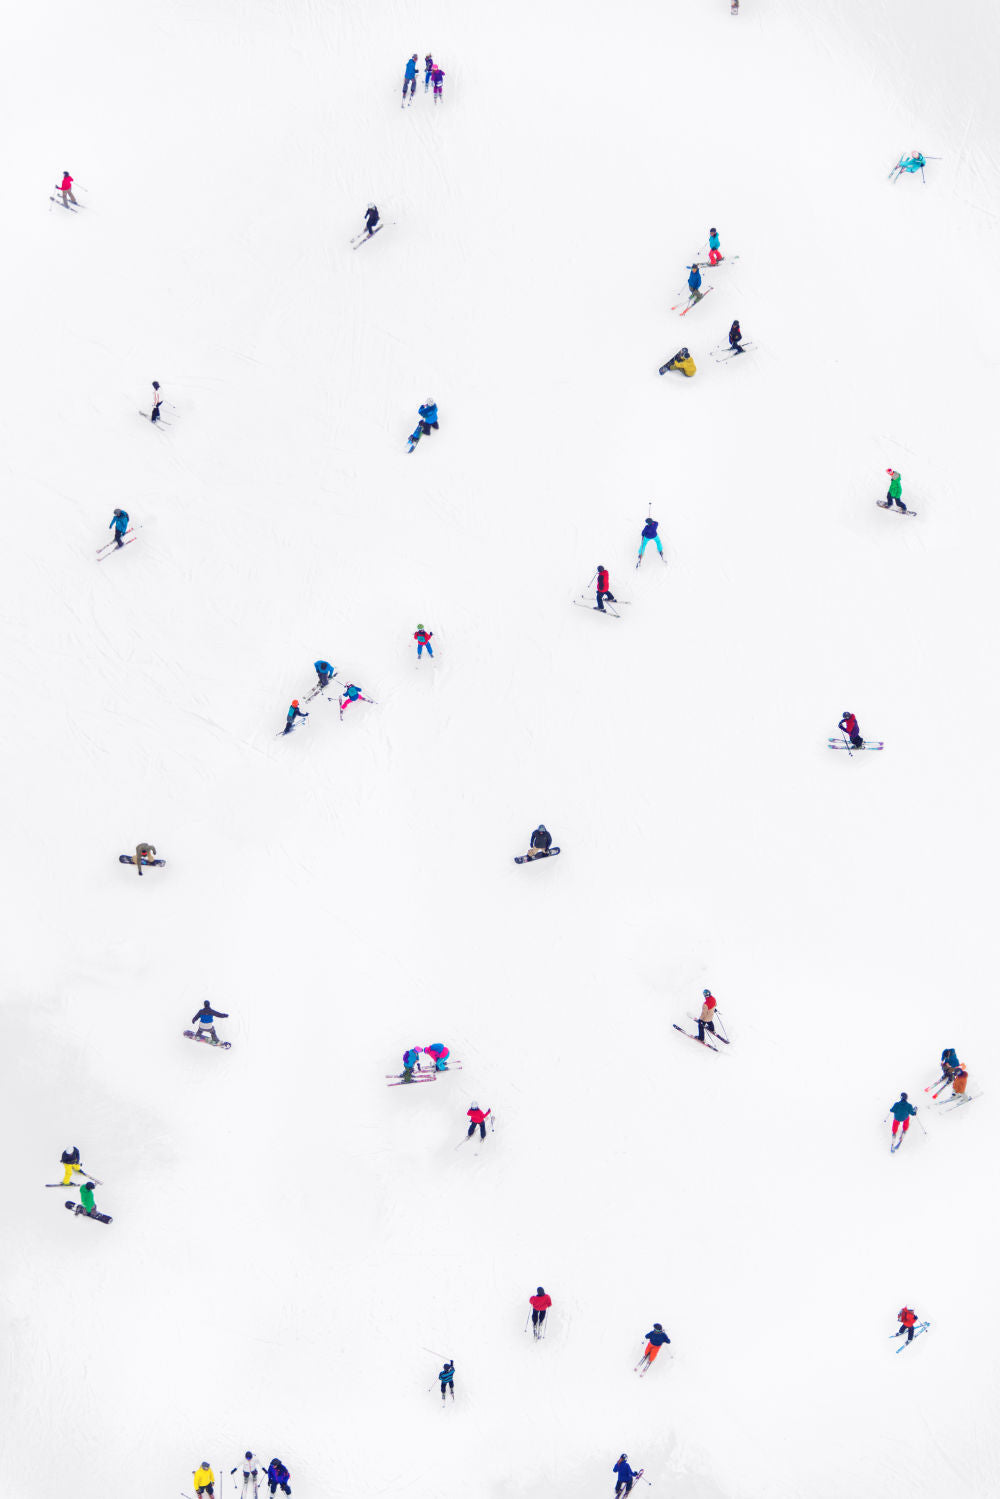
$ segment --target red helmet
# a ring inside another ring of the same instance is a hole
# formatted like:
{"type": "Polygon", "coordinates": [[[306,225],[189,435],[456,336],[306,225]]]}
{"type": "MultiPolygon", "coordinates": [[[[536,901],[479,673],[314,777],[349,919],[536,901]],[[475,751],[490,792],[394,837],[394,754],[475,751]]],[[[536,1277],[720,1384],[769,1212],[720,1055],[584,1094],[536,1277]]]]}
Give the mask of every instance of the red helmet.
{"type": "Polygon", "coordinates": [[[300,706],[299,705],[299,700],[293,700],[291,706],[296,707],[300,706]]]}

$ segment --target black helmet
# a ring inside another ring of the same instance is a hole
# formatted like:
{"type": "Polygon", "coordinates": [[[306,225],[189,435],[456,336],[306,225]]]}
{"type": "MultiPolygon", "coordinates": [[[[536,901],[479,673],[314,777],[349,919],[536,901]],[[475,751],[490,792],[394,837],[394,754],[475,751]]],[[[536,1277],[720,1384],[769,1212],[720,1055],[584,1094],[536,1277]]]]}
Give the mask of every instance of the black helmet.
{"type": "Polygon", "coordinates": [[[710,234],[714,234],[713,235],[717,233],[717,230],[714,226],[710,228],[710,234]]]}
{"type": "Polygon", "coordinates": [[[662,1331],[662,1324],[658,1322],[654,1322],[653,1326],[655,1331],[662,1331]]]}
{"type": "Polygon", "coordinates": [[[253,1454],[249,1449],[245,1454],[245,1459],[249,1460],[252,1459],[253,1454]]]}
{"type": "Polygon", "coordinates": [[[116,507],[113,513],[115,516],[119,516],[123,513],[121,509],[116,507]]]}
{"type": "Polygon", "coordinates": [[[95,1185],[94,1181],[88,1181],[85,1185],[88,1190],[93,1190],[95,1185]]]}
{"type": "Polygon", "coordinates": [[[545,832],[547,831],[544,824],[539,824],[536,831],[545,832]]]}
{"type": "Polygon", "coordinates": [[[537,1289],[536,1294],[542,1295],[545,1294],[543,1286],[538,1286],[537,1289]]]}
{"type": "Polygon", "coordinates": [[[158,380],[153,380],[152,383],[153,388],[158,390],[160,388],[158,380]]]}
{"type": "Polygon", "coordinates": [[[900,1096],[900,1101],[908,1101],[908,1096],[906,1092],[902,1092],[900,1096]]]}

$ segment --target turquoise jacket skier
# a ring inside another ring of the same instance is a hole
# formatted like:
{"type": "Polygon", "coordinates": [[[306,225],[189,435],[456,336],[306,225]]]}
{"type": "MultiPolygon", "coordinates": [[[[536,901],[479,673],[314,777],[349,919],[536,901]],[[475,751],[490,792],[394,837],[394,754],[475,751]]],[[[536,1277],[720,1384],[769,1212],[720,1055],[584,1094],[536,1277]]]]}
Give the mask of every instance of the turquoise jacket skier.
{"type": "Polygon", "coordinates": [[[900,166],[902,170],[912,174],[922,169],[926,164],[926,159],[922,152],[915,152],[909,157],[901,159],[900,166]]]}

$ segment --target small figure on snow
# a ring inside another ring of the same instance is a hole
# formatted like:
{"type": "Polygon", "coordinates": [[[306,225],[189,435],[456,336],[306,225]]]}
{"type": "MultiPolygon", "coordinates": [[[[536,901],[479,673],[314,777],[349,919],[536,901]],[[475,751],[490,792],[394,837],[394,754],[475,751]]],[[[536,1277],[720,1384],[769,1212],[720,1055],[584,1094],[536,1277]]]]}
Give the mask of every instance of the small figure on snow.
{"type": "Polygon", "coordinates": [[[150,419],[153,424],[161,419],[161,413],[160,408],[162,398],[159,381],[152,381],[153,397],[153,404],[150,419]]]}
{"type": "Polygon", "coordinates": [[[278,1488],[287,1496],[291,1496],[290,1481],[290,1473],[287,1467],[280,1458],[273,1458],[270,1463],[267,1470],[267,1477],[270,1495],[274,1495],[278,1488]]]}
{"type": "Polygon", "coordinates": [[[413,637],[417,645],[417,658],[419,662],[423,650],[426,649],[428,655],[433,658],[434,653],[429,641],[432,639],[433,632],[426,631],[422,624],[418,624],[413,637]]]}
{"type": "Polygon", "coordinates": [[[442,1403],[444,1403],[446,1395],[450,1390],[451,1399],[454,1400],[454,1360],[448,1360],[437,1377],[440,1383],[442,1403]]]}
{"type": "Polygon", "coordinates": [[[896,1316],[901,1325],[894,1337],[899,1337],[906,1333],[906,1343],[912,1342],[918,1318],[914,1310],[904,1306],[896,1316]]]}
{"type": "Polygon", "coordinates": [[[743,354],[745,350],[742,345],[742,340],[743,336],[740,328],[739,319],[733,321],[729,333],[729,345],[734,354],[743,354]]]}
{"type": "Polygon", "coordinates": [[[715,1026],[714,1021],[717,1002],[710,990],[706,989],[703,993],[703,1006],[697,1023],[698,1027],[698,1040],[704,1044],[706,1030],[715,1035],[715,1026]]]}
{"type": "Polygon", "coordinates": [[[853,748],[858,749],[864,749],[864,741],[860,733],[858,722],[855,715],[846,709],[838,725],[838,729],[847,736],[853,748]]]}
{"type": "Polygon", "coordinates": [[[213,1022],[220,1018],[229,1018],[227,1012],[215,1012],[210,1003],[206,1002],[196,1015],[192,1017],[191,1024],[198,1026],[195,1036],[195,1040],[200,1040],[205,1036],[209,1037],[214,1045],[219,1045],[219,1039],[213,1022]]]}
{"type": "Polygon", "coordinates": [[[231,1476],[235,1474],[238,1466],[242,1468],[243,1481],[241,1499],[258,1499],[258,1473],[261,1467],[260,1461],[254,1453],[247,1450],[241,1464],[231,1470],[231,1476]]]}
{"type": "Polygon", "coordinates": [[[709,261],[710,265],[715,266],[724,258],[721,253],[720,246],[720,239],[716,227],[710,228],[709,242],[709,261]]]}
{"type": "Polygon", "coordinates": [[[541,1337],[541,1329],[545,1321],[547,1310],[552,1306],[552,1298],[544,1290],[543,1286],[538,1286],[535,1294],[528,1299],[532,1309],[531,1320],[535,1338],[541,1337]]]}
{"type": "Polygon", "coordinates": [[[474,1100],[467,1111],[467,1115],[471,1120],[467,1133],[467,1138],[472,1137],[478,1125],[481,1138],[485,1141],[485,1120],[492,1113],[490,1109],[483,1111],[474,1100]]]}
{"type": "Polygon", "coordinates": [[[418,408],[418,415],[420,419],[416,427],[409,437],[409,452],[413,451],[421,436],[429,435],[432,430],[439,430],[438,408],[436,402],[430,398],[418,408]]]}
{"type": "Polygon", "coordinates": [[[696,373],[696,365],[687,348],[683,347],[658,370],[661,375],[674,370],[681,372],[689,378],[696,373]]]}
{"type": "Polygon", "coordinates": [[[661,1347],[671,1341],[659,1322],[655,1322],[652,1329],[645,1335],[647,1340],[646,1346],[639,1366],[644,1373],[657,1357],[661,1347]]]}
{"type": "Polygon", "coordinates": [[[156,855],[156,847],[147,842],[136,844],[134,861],[137,868],[137,873],[141,877],[143,864],[149,866],[154,862],[156,855]]]}
{"type": "Polygon", "coordinates": [[[365,230],[366,236],[370,238],[379,222],[379,211],[377,207],[374,203],[368,203],[365,218],[365,230]]]}
{"type": "Polygon", "coordinates": [[[597,565],[597,575],[596,608],[601,612],[605,612],[604,605],[605,601],[617,603],[615,596],[611,593],[609,583],[609,573],[602,563],[597,565]]]}
{"type": "Polygon", "coordinates": [[[430,84],[432,71],[434,67],[434,61],[432,55],[429,53],[425,55],[424,64],[425,88],[425,92],[427,92],[430,84]]]}
{"type": "Polygon", "coordinates": [[[438,64],[434,64],[431,74],[431,79],[433,87],[433,98],[436,106],[442,96],[443,86],[443,81],[445,76],[444,72],[438,64]]]}
{"type": "Polygon", "coordinates": [[[418,55],[414,53],[407,63],[405,68],[402,94],[404,106],[407,101],[407,90],[409,90],[411,104],[415,93],[418,55]]]}
{"type": "Polygon", "coordinates": [[[702,279],[699,267],[696,263],[689,267],[689,275],[687,282],[690,295],[688,306],[692,306],[703,298],[704,293],[701,292],[702,279]]]}
{"type": "Polygon", "coordinates": [[[894,1140],[897,1135],[901,1124],[903,1137],[909,1129],[910,1118],[916,1115],[917,1110],[908,1100],[907,1092],[902,1092],[898,1101],[891,1106],[890,1111],[893,1117],[892,1134],[894,1140]]]}
{"type": "Polygon", "coordinates": [[[307,712],[303,712],[300,708],[299,704],[299,700],[293,700],[288,709],[286,716],[286,722],[282,734],[287,734],[291,733],[295,726],[296,719],[300,718],[305,719],[310,716],[307,712]]]}
{"type": "Polygon", "coordinates": [[[921,151],[915,151],[909,156],[901,158],[896,170],[898,176],[903,173],[914,174],[918,171],[922,171],[926,164],[927,159],[921,151]]]}
{"type": "Polygon", "coordinates": [[[69,1150],[64,1150],[61,1155],[61,1163],[64,1169],[63,1181],[61,1185],[65,1187],[73,1185],[73,1175],[77,1172],[85,1174],[78,1147],[74,1146],[69,1150]]]}
{"type": "Polygon", "coordinates": [[[354,684],[349,684],[345,687],[344,692],[339,701],[340,716],[342,717],[347,706],[359,701],[371,701],[365,698],[360,688],[354,684]]]}
{"type": "Polygon", "coordinates": [[[330,663],[324,660],[318,660],[314,662],[314,668],[317,674],[319,688],[325,688],[336,674],[335,669],[330,663]]]}
{"type": "Polygon", "coordinates": [[[530,860],[547,856],[552,843],[552,836],[543,825],[539,825],[531,834],[529,849],[525,857],[530,860]]]}
{"type": "Polygon", "coordinates": [[[658,535],[658,523],[651,517],[647,517],[641,535],[637,567],[642,561],[647,544],[652,540],[655,544],[659,554],[663,560],[663,550],[662,543],[658,535]]]}
{"type": "Polygon", "coordinates": [[[636,1475],[629,1463],[626,1453],[622,1453],[619,1459],[613,1466],[613,1471],[617,1476],[615,1495],[623,1494],[627,1496],[631,1491],[636,1475]]]}
{"type": "Polygon", "coordinates": [[[62,175],[61,181],[58,189],[61,194],[63,205],[68,208],[70,203],[77,205],[77,201],[72,190],[74,180],[68,171],[64,171],[62,175]]]}
{"type": "Polygon", "coordinates": [[[907,508],[901,497],[901,474],[890,467],[886,471],[890,478],[890,483],[883,508],[892,509],[894,504],[898,506],[901,511],[906,512],[907,508]]]}
{"type": "Polygon", "coordinates": [[[450,1055],[450,1049],[442,1043],[438,1042],[424,1048],[424,1053],[431,1059],[437,1072],[447,1070],[447,1060],[450,1055]]]}
{"type": "Polygon", "coordinates": [[[127,511],[115,507],[112,521],[107,529],[114,529],[115,533],[114,541],[118,549],[124,545],[123,539],[129,528],[129,517],[127,511]]]}

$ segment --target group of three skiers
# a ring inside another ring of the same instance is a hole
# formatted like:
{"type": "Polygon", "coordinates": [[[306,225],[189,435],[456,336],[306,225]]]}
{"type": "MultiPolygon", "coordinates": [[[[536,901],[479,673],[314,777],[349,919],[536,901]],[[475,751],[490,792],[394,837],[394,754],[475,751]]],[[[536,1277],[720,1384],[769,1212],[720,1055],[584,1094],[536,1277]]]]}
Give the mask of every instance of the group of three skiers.
{"type": "MultiPolygon", "coordinates": [[[[231,1476],[235,1475],[239,1467],[242,1471],[243,1481],[240,1499],[257,1499],[259,1477],[262,1471],[271,1496],[280,1491],[286,1495],[291,1496],[290,1471],[280,1458],[273,1458],[265,1469],[255,1454],[248,1449],[241,1463],[231,1469],[231,1476]]],[[[195,1496],[207,1495],[209,1499],[214,1499],[215,1474],[206,1458],[193,1473],[195,1496]]]]}
{"type": "MultiPolygon", "coordinates": [[[[434,60],[431,54],[426,54],[424,61],[424,75],[425,93],[432,89],[435,104],[441,99],[443,89],[444,71],[434,60]]],[[[416,90],[419,55],[414,53],[405,65],[402,95],[404,105],[407,101],[407,93],[411,103],[416,90]]]]}

